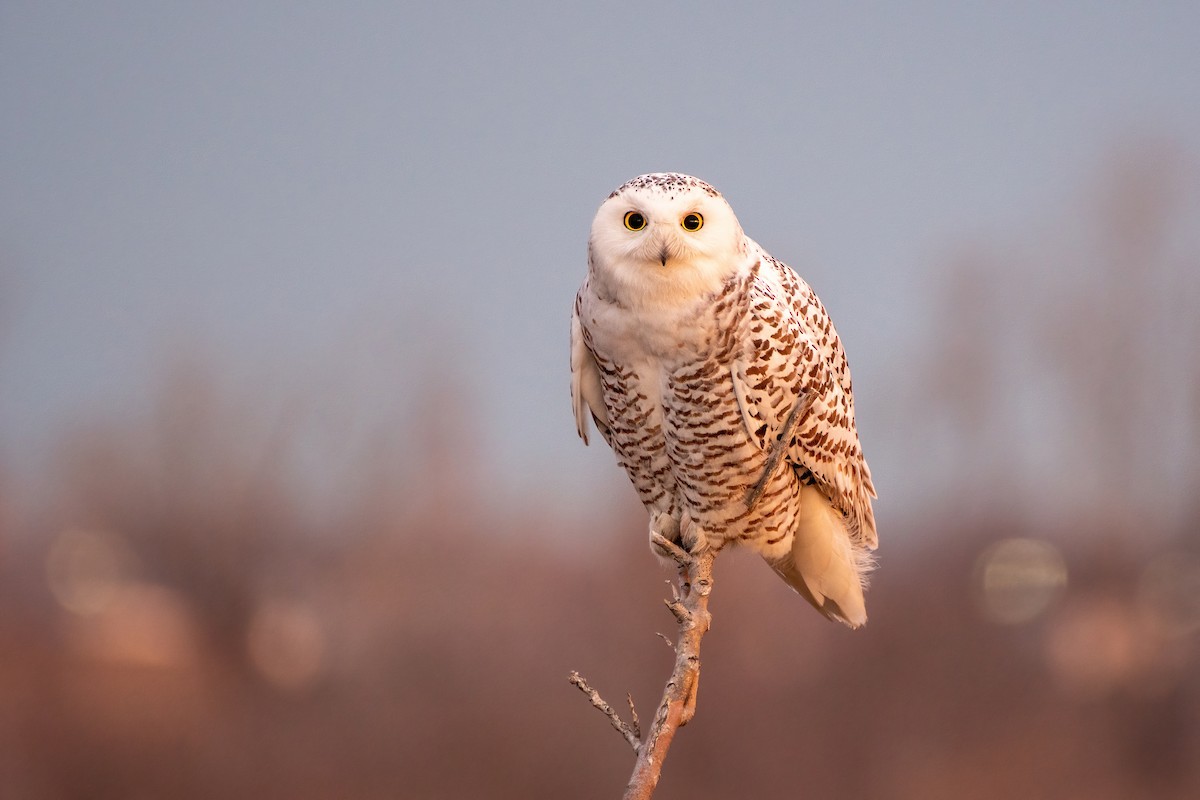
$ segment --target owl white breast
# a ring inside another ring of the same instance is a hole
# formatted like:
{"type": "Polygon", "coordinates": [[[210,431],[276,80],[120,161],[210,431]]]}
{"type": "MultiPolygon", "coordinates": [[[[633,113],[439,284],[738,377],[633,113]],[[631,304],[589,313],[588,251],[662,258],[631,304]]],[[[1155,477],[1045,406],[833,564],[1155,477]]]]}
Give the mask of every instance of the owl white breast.
{"type": "Polygon", "coordinates": [[[586,440],[590,418],[613,450],[650,514],[650,529],[693,549],[741,542],[758,551],[785,581],[827,616],[856,627],[866,621],[863,588],[877,542],[872,504],[875,493],[857,436],[850,376],[843,348],[823,306],[806,283],[745,235],[729,204],[712,186],[692,176],[657,172],[635,178],[614,191],[600,207],[592,224],[587,275],[576,297],[571,334],[572,393],[578,432],[586,440]]]}

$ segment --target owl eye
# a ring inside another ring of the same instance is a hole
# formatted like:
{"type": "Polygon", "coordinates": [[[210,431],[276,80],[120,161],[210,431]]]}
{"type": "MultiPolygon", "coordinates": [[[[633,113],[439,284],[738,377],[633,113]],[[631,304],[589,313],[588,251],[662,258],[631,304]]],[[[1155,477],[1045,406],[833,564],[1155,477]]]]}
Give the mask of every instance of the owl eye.
{"type": "Polygon", "coordinates": [[[646,222],[645,218],[641,213],[634,211],[630,211],[625,214],[624,219],[624,224],[626,228],[632,231],[640,231],[646,227],[646,222]]]}
{"type": "Polygon", "coordinates": [[[690,213],[682,217],[681,224],[684,229],[690,232],[698,231],[703,225],[703,217],[697,213],[690,213]]]}

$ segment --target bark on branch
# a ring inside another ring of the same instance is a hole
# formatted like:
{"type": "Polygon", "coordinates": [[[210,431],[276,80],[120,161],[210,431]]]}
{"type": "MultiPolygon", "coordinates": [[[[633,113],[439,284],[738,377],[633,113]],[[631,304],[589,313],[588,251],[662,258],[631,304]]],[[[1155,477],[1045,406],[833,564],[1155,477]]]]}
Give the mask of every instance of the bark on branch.
{"type": "Polygon", "coordinates": [[[680,566],[680,587],[672,587],[672,599],[664,601],[678,623],[674,667],[648,731],[642,737],[631,697],[629,702],[633,723],[626,724],[611,706],[576,672],[571,672],[570,681],[588,696],[593,705],[608,717],[612,725],[636,751],[637,757],[632,775],[625,791],[624,800],[645,800],[651,798],[659,780],[664,760],[677,730],[688,723],[695,714],[700,665],[699,655],[701,640],[710,627],[711,618],[707,608],[712,586],[712,567],[717,551],[708,549],[693,555],[654,533],[655,545],[670,554],[680,566]]]}

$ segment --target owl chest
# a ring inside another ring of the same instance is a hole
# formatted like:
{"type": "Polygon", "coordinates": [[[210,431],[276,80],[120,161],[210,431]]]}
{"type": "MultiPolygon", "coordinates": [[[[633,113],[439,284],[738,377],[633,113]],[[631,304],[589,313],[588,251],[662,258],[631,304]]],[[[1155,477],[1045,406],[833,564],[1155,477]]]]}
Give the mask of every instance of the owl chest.
{"type": "Polygon", "coordinates": [[[600,356],[603,388],[612,431],[614,450],[646,502],[651,494],[656,508],[664,501],[691,509],[694,515],[737,506],[760,474],[766,456],[750,439],[742,420],[728,366],[716,359],[671,363],[643,355],[627,363],[600,356]]]}
{"type": "Polygon", "coordinates": [[[641,354],[631,361],[618,362],[597,352],[611,428],[611,445],[645,507],[679,517],[685,510],[716,544],[731,540],[747,541],[765,552],[787,546],[799,506],[799,483],[792,468],[776,469],[752,509],[747,500],[765,470],[767,455],[751,440],[741,416],[728,366],[715,358],[672,364],[641,354]]]}
{"type": "Polygon", "coordinates": [[[676,313],[647,313],[598,303],[585,312],[591,347],[597,359],[616,453],[647,505],[660,508],[669,499],[673,505],[684,504],[695,510],[728,506],[735,495],[752,485],[766,459],[745,431],[729,368],[740,352],[738,348],[740,320],[707,305],[676,313]]]}

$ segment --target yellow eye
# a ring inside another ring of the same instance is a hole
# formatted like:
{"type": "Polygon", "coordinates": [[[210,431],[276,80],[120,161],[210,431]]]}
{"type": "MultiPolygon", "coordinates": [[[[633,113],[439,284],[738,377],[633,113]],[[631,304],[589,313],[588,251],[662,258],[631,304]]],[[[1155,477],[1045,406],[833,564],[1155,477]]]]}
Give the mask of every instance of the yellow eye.
{"type": "Polygon", "coordinates": [[[632,231],[639,231],[645,228],[647,224],[645,218],[641,213],[634,211],[628,211],[624,217],[624,224],[626,228],[632,231]]]}
{"type": "Polygon", "coordinates": [[[684,229],[690,232],[698,231],[703,225],[703,217],[699,214],[694,212],[688,214],[681,219],[681,224],[684,229]]]}

